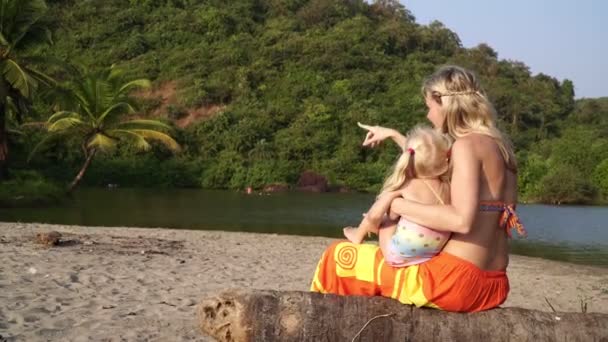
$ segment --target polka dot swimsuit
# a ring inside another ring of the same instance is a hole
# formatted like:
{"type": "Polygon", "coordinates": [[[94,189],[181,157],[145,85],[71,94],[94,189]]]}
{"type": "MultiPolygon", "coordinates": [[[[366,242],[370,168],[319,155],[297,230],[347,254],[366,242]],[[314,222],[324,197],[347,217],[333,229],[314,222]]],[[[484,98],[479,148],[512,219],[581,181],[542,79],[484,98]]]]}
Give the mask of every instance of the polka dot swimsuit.
{"type": "MultiPolygon", "coordinates": [[[[396,267],[403,267],[421,263],[428,260],[440,252],[450,237],[451,233],[436,231],[430,228],[419,225],[404,218],[401,218],[394,234],[390,240],[387,250],[389,251],[385,257],[386,264],[396,267]]],[[[426,181],[425,183],[438,199],[441,204],[443,204],[441,198],[426,181]]]]}
{"type": "Polygon", "coordinates": [[[390,240],[390,244],[388,249],[389,253],[385,257],[386,262],[391,265],[397,267],[403,267],[421,263],[428,260],[440,252],[450,237],[450,232],[439,232],[412,222],[401,217],[395,233],[390,240]]]}

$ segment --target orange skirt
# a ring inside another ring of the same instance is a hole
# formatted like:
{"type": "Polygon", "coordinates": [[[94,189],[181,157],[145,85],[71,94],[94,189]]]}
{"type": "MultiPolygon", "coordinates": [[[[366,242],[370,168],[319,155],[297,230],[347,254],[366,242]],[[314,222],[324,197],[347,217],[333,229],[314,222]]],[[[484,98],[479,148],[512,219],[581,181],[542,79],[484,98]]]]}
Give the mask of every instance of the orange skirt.
{"type": "Polygon", "coordinates": [[[442,252],[425,263],[402,268],[395,268],[387,265],[379,247],[371,244],[353,244],[349,242],[336,242],[325,251],[317,267],[310,291],[343,295],[383,296],[398,300],[402,303],[458,312],[475,312],[497,307],[506,300],[510,285],[505,271],[486,271],[465,260],[450,254],[442,252]]]}

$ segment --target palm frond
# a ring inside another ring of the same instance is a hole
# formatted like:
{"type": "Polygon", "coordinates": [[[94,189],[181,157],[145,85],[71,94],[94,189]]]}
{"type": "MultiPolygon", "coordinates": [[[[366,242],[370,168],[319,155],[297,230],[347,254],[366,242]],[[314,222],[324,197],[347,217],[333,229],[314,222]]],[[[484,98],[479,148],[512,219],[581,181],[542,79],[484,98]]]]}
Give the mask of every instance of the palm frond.
{"type": "Polygon", "coordinates": [[[119,68],[117,68],[114,64],[105,70],[105,77],[109,80],[115,81],[116,80],[120,80],[124,75],[124,70],[119,68]]]}
{"type": "Polygon", "coordinates": [[[42,148],[47,146],[49,143],[62,137],[66,135],[65,131],[61,132],[57,132],[46,135],[38,144],[37,143],[28,156],[27,161],[28,163],[34,155],[42,148]]]}
{"type": "Polygon", "coordinates": [[[59,111],[50,116],[47,120],[48,123],[52,123],[57,120],[65,118],[79,118],[82,116],[81,115],[75,112],[71,111],[59,111]]]}
{"type": "Polygon", "coordinates": [[[12,47],[19,46],[20,42],[28,33],[39,19],[43,17],[47,10],[46,4],[44,0],[21,0],[17,1],[11,1],[14,7],[10,8],[11,12],[13,12],[13,16],[11,21],[10,31],[5,33],[10,42],[12,47]]]}
{"type": "Polygon", "coordinates": [[[95,116],[99,117],[99,115],[107,109],[112,106],[115,98],[113,90],[111,84],[107,80],[103,79],[95,79],[95,85],[93,89],[94,93],[95,105],[93,113],[95,116]]]}
{"type": "Polygon", "coordinates": [[[144,137],[134,132],[128,130],[114,129],[113,130],[109,130],[106,132],[110,135],[119,137],[132,142],[136,149],[143,151],[147,151],[151,149],[151,145],[146,141],[144,137]]]}
{"type": "Polygon", "coordinates": [[[88,85],[91,81],[87,79],[79,80],[72,86],[71,91],[75,99],[78,103],[78,107],[85,111],[91,120],[95,120],[94,110],[94,106],[95,100],[93,95],[88,85]]]}
{"type": "Polygon", "coordinates": [[[62,110],[75,110],[80,107],[78,105],[80,102],[74,92],[68,87],[60,83],[53,87],[48,87],[40,91],[40,95],[42,99],[46,102],[50,104],[52,108],[58,108],[62,110]]]}
{"type": "Polygon", "coordinates": [[[97,122],[99,124],[103,123],[104,119],[110,114],[122,108],[124,108],[125,109],[127,113],[131,113],[135,112],[134,108],[128,103],[124,102],[120,102],[115,104],[110,107],[98,117],[97,122]]]}
{"type": "Polygon", "coordinates": [[[48,126],[48,122],[44,121],[33,121],[31,122],[27,122],[20,125],[20,127],[26,128],[31,127],[41,127],[45,128],[48,126]]]}
{"type": "Polygon", "coordinates": [[[12,87],[16,89],[25,97],[29,97],[31,93],[30,81],[26,72],[14,60],[10,59],[5,59],[2,65],[2,72],[8,82],[10,83],[12,87]]]}
{"type": "Polygon", "coordinates": [[[28,114],[31,108],[31,104],[30,100],[22,96],[19,92],[14,89],[9,89],[7,98],[6,107],[7,111],[12,114],[18,123],[22,123],[24,116],[28,114]]]}
{"type": "Polygon", "coordinates": [[[10,44],[6,38],[1,30],[0,31],[0,44],[3,46],[9,46],[10,44]]]}
{"type": "Polygon", "coordinates": [[[23,136],[25,135],[22,131],[14,129],[8,128],[7,131],[10,135],[16,135],[23,136]]]}
{"type": "Polygon", "coordinates": [[[103,151],[107,151],[115,147],[116,143],[116,141],[110,137],[102,133],[97,133],[87,142],[87,147],[91,148],[96,148],[103,151]]]}
{"type": "Polygon", "coordinates": [[[74,127],[86,124],[78,117],[79,118],[71,117],[67,117],[59,119],[48,125],[48,131],[50,132],[54,132],[67,130],[74,127]]]}
{"type": "Polygon", "coordinates": [[[74,62],[67,62],[62,59],[56,57],[44,55],[42,56],[37,56],[21,56],[19,61],[22,61],[29,66],[30,65],[44,66],[46,69],[50,66],[59,68],[63,72],[67,73],[72,77],[77,78],[82,76],[82,73],[79,68],[84,68],[84,67],[74,62]]]}
{"type": "Polygon", "coordinates": [[[24,70],[32,77],[43,83],[48,87],[54,87],[58,86],[58,82],[54,79],[46,74],[32,67],[28,66],[29,67],[24,67],[24,70]]]}
{"type": "Polygon", "coordinates": [[[44,44],[52,45],[53,41],[51,31],[47,28],[47,24],[38,21],[33,23],[23,35],[17,38],[18,40],[14,41],[13,45],[15,49],[26,50],[37,45],[44,44]]]}
{"type": "Polygon", "coordinates": [[[106,72],[103,70],[99,72],[92,72],[85,75],[78,76],[71,86],[72,89],[76,98],[83,108],[91,118],[93,120],[97,120],[100,116],[103,113],[117,102],[115,96],[115,87],[107,79],[106,72]]]}
{"type": "Polygon", "coordinates": [[[175,152],[179,152],[181,149],[179,145],[173,138],[166,134],[158,131],[153,130],[141,129],[131,129],[128,130],[139,135],[146,139],[156,140],[157,141],[164,145],[172,151],[175,152]]]}
{"type": "Polygon", "coordinates": [[[125,121],[117,125],[117,127],[126,129],[129,128],[152,129],[161,129],[172,130],[172,127],[162,122],[157,120],[143,119],[135,119],[133,120],[125,121]]]}
{"type": "Polygon", "coordinates": [[[118,90],[118,94],[124,94],[135,88],[150,88],[151,86],[151,81],[147,79],[138,79],[129,82],[125,84],[118,90]]]}
{"type": "Polygon", "coordinates": [[[9,93],[6,98],[5,105],[5,109],[6,117],[9,118],[14,118],[19,122],[21,118],[21,116],[20,109],[18,104],[21,99],[23,99],[23,97],[17,92],[16,91],[15,97],[11,96],[11,92],[9,89],[9,93]]]}

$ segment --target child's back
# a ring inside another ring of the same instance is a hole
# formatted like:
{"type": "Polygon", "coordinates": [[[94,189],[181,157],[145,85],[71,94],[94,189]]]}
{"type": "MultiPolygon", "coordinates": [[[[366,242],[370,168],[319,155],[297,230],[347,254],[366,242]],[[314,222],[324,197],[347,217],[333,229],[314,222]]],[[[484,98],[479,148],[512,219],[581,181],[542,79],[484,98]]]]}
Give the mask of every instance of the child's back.
{"type": "Polygon", "coordinates": [[[423,127],[416,127],[409,132],[407,139],[405,149],[396,162],[390,175],[386,178],[381,191],[376,200],[357,228],[348,227],[344,228],[344,234],[352,243],[360,243],[367,232],[378,232],[380,239],[380,246],[388,263],[396,265],[407,265],[421,262],[438,253],[449,238],[449,234],[435,232],[417,225],[402,218],[399,222],[398,227],[394,225],[380,229],[382,219],[389,210],[393,198],[400,197],[424,204],[441,204],[449,202],[449,185],[440,180],[449,178],[449,158],[450,142],[448,138],[435,130],[423,127]]]}
{"type": "MultiPolygon", "coordinates": [[[[430,228],[419,225],[402,217],[399,220],[396,228],[381,229],[379,233],[379,238],[380,246],[384,254],[386,263],[395,267],[402,267],[421,263],[428,260],[433,256],[439,253],[451,235],[445,232],[436,231],[430,228]]],[[[401,190],[401,195],[406,199],[425,204],[442,204],[449,203],[449,184],[436,179],[417,179],[415,178],[408,181],[401,190]]]]}

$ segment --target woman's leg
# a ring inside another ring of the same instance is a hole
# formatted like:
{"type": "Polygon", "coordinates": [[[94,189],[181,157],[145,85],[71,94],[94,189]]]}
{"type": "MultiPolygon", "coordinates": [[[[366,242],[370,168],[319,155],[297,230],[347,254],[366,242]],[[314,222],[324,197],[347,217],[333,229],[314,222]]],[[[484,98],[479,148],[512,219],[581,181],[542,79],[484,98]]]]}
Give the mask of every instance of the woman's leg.
{"type": "Polygon", "coordinates": [[[423,292],[423,283],[426,275],[419,273],[420,265],[398,268],[387,265],[379,247],[371,244],[354,244],[343,240],[332,244],[324,252],[318,264],[311,286],[311,291],[316,292],[343,295],[355,295],[374,296],[378,295],[395,299],[405,304],[413,304],[417,306],[424,306],[437,307],[426,298],[423,292]]]}
{"type": "Polygon", "coordinates": [[[379,267],[383,258],[382,254],[378,246],[369,244],[355,244],[344,241],[340,241],[329,246],[323,254],[318,264],[311,287],[311,291],[325,293],[329,293],[343,295],[364,295],[371,296],[380,295],[380,289],[378,285],[379,267]]]}

